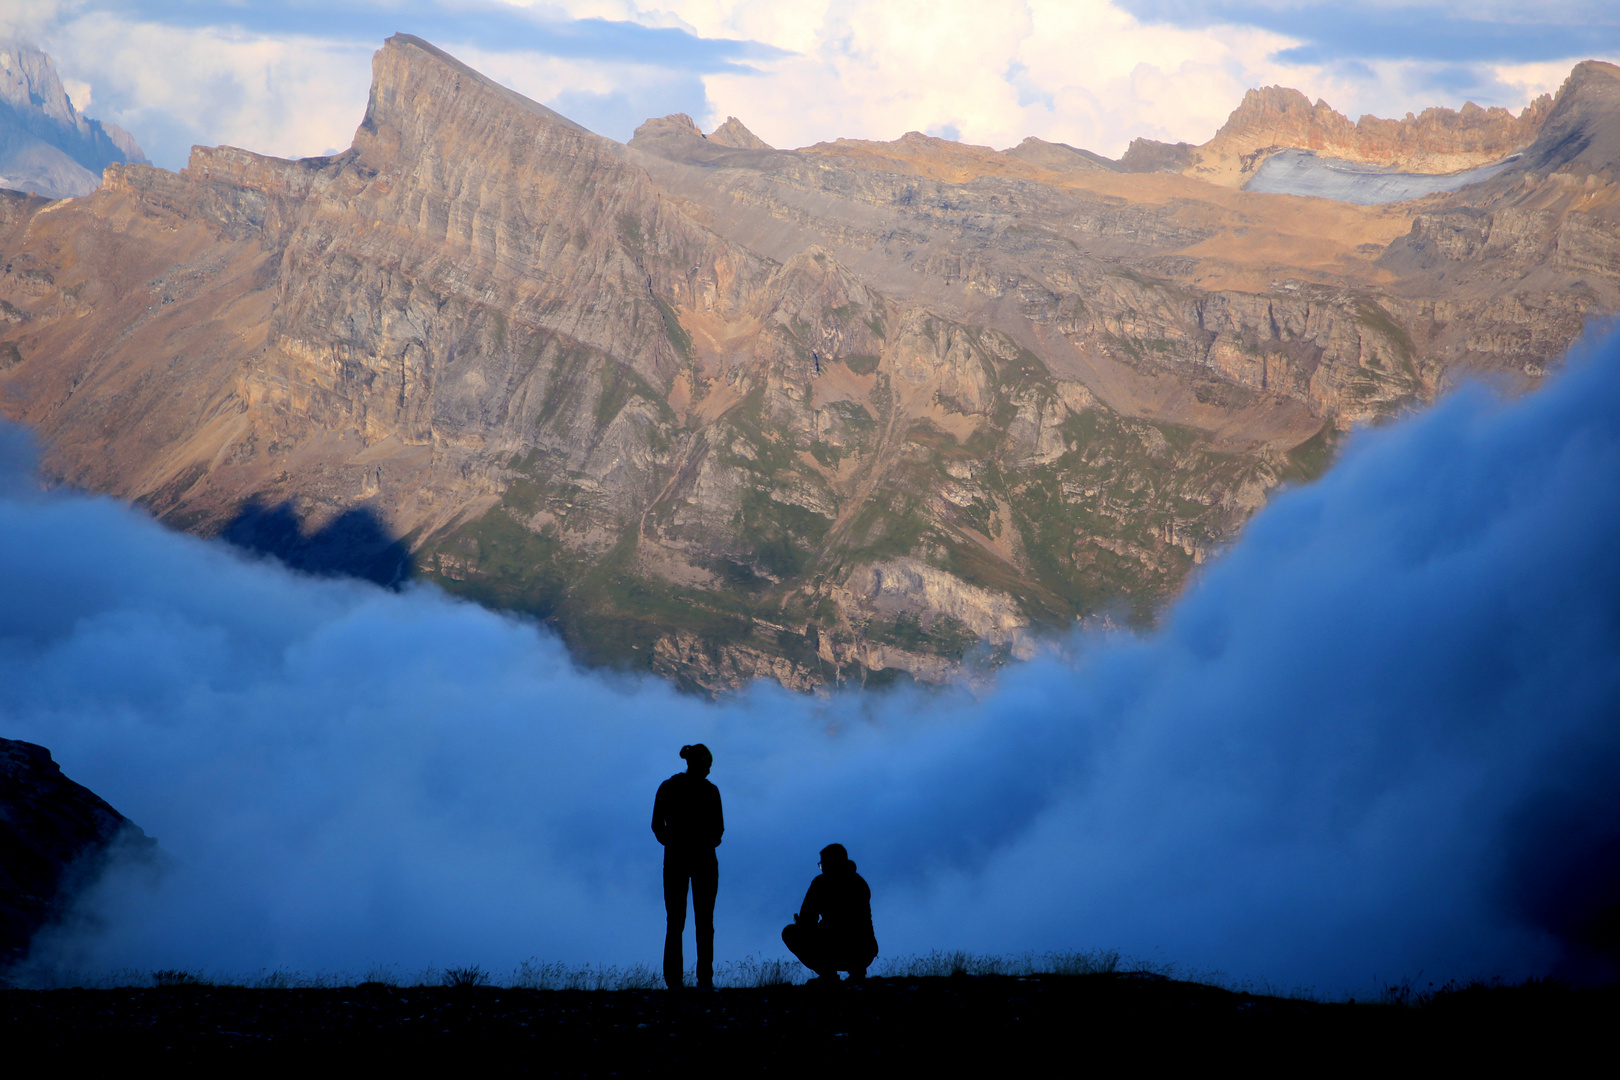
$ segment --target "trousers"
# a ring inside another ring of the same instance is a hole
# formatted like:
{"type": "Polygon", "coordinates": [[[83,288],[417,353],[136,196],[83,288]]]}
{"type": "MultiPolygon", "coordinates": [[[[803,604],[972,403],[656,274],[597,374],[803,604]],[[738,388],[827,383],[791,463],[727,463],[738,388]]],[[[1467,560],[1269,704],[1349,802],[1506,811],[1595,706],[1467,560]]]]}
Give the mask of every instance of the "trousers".
{"type": "Polygon", "coordinates": [[[875,958],[869,947],[843,940],[820,924],[795,923],[784,928],[782,934],[783,944],[807,967],[821,977],[835,977],[837,971],[847,971],[855,978],[864,978],[865,970],[875,958]]]}
{"type": "Polygon", "coordinates": [[[714,924],[713,918],[718,882],[718,863],[714,850],[682,851],[665,848],[663,879],[666,913],[666,934],[663,965],[666,985],[672,989],[680,988],[684,982],[683,937],[686,920],[688,887],[690,888],[696,941],[697,979],[699,987],[711,987],[713,982],[714,924]]]}

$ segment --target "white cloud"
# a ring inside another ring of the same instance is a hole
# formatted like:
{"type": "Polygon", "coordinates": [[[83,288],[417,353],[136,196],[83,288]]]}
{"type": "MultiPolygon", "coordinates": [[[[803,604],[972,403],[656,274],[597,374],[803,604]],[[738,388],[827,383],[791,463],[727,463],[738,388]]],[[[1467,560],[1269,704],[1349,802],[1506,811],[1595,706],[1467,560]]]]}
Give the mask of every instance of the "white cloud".
{"type": "Polygon", "coordinates": [[[8,0],[0,9],[0,39],[17,38],[24,40],[34,40],[60,19],[65,5],[59,0],[8,0]]]}
{"type": "Polygon", "coordinates": [[[791,5],[754,0],[669,0],[641,5],[633,0],[584,0],[566,5],[568,13],[680,26],[702,36],[746,38],[777,46],[796,55],[758,63],[761,75],[720,72],[703,76],[712,110],[699,120],[709,127],[734,114],[774,145],[797,146],[838,137],[893,139],[908,130],[956,131],[964,141],[1006,147],[1031,134],[1117,156],[1135,136],[1199,143],[1210,137],[1250,87],[1277,84],[1295,87],[1355,118],[1367,112],[1396,117],[1434,105],[1457,107],[1469,98],[1517,109],[1560,82],[1575,61],[1521,66],[1481,65],[1458,87],[1458,68],[1415,61],[1325,65],[1286,64],[1271,58],[1298,41],[1256,28],[1219,24],[1203,27],[1145,24],[1107,0],[893,0],[809,0],[791,5]]]}
{"type": "Polygon", "coordinates": [[[704,35],[748,36],[800,54],[762,64],[763,76],[715,73],[704,77],[714,107],[710,122],[733,114],[777,145],[793,146],[838,137],[893,139],[908,130],[954,128],[966,141],[1004,147],[1032,134],[1117,155],[1135,135],[1202,141],[1212,133],[1254,79],[1270,73],[1264,55],[1292,42],[1250,29],[1191,30],[1145,26],[1104,0],[900,0],[879,4],[831,0],[789,5],[675,0],[667,5],[704,35]]]}
{"type": "Polygon", "coordinates": [[[1573,65],[1589,57],[1572,57],[1561,61],[1542,63],[1493,65],[1491,71],[1496,81],[1509,89],[1514,97],[1527,101],[1544,94],[1555,93],[1569,76],[1573,65]]]}
{"type": "Polygon", "coordinates": [[[181,167],[191,144],[230,144],[281,157],[309,156],[348,146],[365,109],[370,79],[369,59],[376,46],[298,37],[276,38],[212,27],[188,28],[93,13],[53,27],[39,44],[56,59],[58,70],[95,97],[95,118],[118,123],[133,134],[154,161],[169,168],[181,167]]]}
{"type": "Polygon", "coordinates": [[[93,95],[90,84],[78,79],[66,78],[61,80],[65,91],[74,107],[81,114],[85,114],[92,105],[93,95]]]}
{"type": "Polygon", "coordinates": [[[449,50],[468,65],[534,100],[546,103],[591,130],[622,141],[628,139],[635,127],[651,116],[663,116],[677,111],[699,116],[706,110],[702,80],[688,72],[674,72],[649,64],[545,56],[540,54],[493,51],[475,46],[461,46],[449,50]]]}

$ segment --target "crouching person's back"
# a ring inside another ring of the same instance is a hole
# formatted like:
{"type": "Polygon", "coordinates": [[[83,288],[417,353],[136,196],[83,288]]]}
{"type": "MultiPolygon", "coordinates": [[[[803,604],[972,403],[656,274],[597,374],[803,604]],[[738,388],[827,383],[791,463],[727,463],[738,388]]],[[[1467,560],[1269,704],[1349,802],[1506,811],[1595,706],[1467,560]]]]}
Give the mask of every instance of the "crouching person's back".
{"type": "Polygon", "coordinates": [[[821,874],[812,881],[799,914],[794,916],[794,924],[783,928],[783,941],[794,955],[820,979],[836,981],[838,971],[848,972],[852,980],[861,980],[879,952],[871,917],[870,890],[841,844],[832,844],[821,851],[821,874]]]}

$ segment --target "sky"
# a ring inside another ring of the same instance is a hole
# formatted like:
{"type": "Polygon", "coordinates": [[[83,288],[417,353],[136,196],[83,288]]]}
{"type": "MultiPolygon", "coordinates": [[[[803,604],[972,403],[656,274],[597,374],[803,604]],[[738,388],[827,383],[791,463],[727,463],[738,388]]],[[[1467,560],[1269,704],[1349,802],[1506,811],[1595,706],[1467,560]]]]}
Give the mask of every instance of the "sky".
{"type": "Polygon", "coordinates": [[[1362,997],[1390,985],[1533,976],[1612,978],[1620,944],[1620,521],[1620,338],[1585,347],[1540,391],[1509,403],[1474,385],[1401,422],[1356,434],[1323,480],[1278,494],[1149,632],[1080,636],[1059,654],[1007,669],[990,690],[805,696],[764,685],[714,703],[678,695],[666,684],[579,670],[549,632],[416,585],[394,593],[364,582],[311,578],[163,526],[114,500],[40,489],[21,431],[0,428],[0,732],[49,747],[62,767],[158,839],[161,859],[119,863],[62,931],[38,944],[31,981],[177,968],[231,979],[273,971],[358,976],[476,964],[504,979],[525,959],[574,965],[657,963],[663,923],[651,800],[686,742],[707,743],[726,810],[715,945],[721,961],[774,957],[826,843],[844,843],[871,886],[881,960],[944,949],[994,954],[1115,949],[1137,962],[1260,988],[1362,997]]]}
{"type": "Polygon", "coordinates": [[[1589,58],[1620,60],[1620,7],[1607,0],[1546,0],[1533,6],[1496,0],[628,0],[7,0],[0,8],[0,34],[29,39],[54,56],[75,103],[88,114],[126,127],[160,166],[180,168],[192,144],[228,144],[290,158],[346,148],[364,110],[371,53],[395,30],[422,36],[496,79],[621,142],[646,118],[684,111],[708,131],[733,114],[771,144],[791,148],[840,137],[890,139],[913,129],[1003,149],[1032,134],[1117,157],[1134,137],[1203,143],[1252,86],[1292,85],[1350,115],[1400,116],[1435,104],[1458,108],[1465,100],[1515,109],[1558,87],[1574,63],[1589,58]]]}

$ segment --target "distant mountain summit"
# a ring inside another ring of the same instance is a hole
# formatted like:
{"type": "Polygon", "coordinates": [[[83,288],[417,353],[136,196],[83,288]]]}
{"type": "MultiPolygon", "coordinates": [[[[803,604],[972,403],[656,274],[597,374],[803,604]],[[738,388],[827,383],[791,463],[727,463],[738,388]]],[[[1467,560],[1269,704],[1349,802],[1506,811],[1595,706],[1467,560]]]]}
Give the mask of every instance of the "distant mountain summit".
{"type": "Polygon", "coordinates": [[[117,125],[104,125],[79,113],[67,95],[49,56],[30,45],[0,40],[0,187],[57,198],[87,195],[100,185],[102,171],[107,164],[127,162],[146,163],[147,159],[133,138],[117,125]]]}

